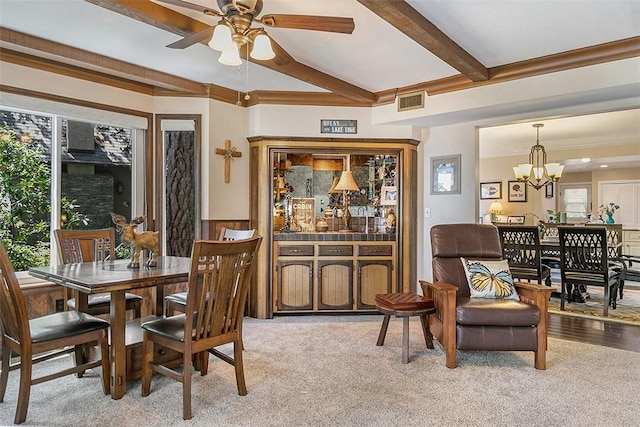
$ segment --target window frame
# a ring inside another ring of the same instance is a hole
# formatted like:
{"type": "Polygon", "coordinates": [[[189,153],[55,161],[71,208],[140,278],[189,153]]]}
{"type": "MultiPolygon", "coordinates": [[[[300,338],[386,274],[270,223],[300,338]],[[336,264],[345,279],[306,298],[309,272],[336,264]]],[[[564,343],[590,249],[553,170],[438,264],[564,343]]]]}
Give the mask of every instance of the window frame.
{"type": "MultiPolygon", "coordinates": [[[[51,187],[50,192],[51,212],[49,228],[50,258],[50,265],[59,265],[58,249],[55,240],[54,232],[61,220],[62,168],[62,121],[83,121],[98,125],[130,128],[131,132],[132,151],[131,156],[131,174],[132,192],[131,196],[132,212],[153,212],[148,197],[153,197],[151,193],[144,190],[148,181],[148,157],[146,153],[150,145],[151,131],[124,124],[119,120],[115,120],[117,124],[96,120],[89,114],[83,117],[78,117],[35,110],[27,108],[20,108],[4,102],[0,106],[0,110],[51,118],[51,187]]],[[[21,283],[31,282],[27,271],[16,271],[16,275],[21,279],[21,283]]],[[[147,123],[150,123],[152,115],[148,114],[147,123]]]]}
{"type": "Polygon", "coordinates": [[[558,205],[558,210],[566,212],[565,191],[568,189],[586,189],[587,193],[586,210],[584,217],[567,217],[567,223],[578,223],[587,221],[589,213],[592,213],[593,202],[592,197],[593,197],[592,184],[591,182],[585,182],[567,183],[557,182],[558,190],[558,197],[557,201],[558,205]]]}

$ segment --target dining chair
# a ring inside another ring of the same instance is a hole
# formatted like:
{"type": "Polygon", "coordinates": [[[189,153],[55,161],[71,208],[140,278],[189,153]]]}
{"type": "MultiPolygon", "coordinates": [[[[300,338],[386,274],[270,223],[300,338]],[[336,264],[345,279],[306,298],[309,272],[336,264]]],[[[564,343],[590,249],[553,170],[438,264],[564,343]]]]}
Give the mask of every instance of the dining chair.
{"type": "Polygon", "coordinates": [[[604,288],[603,315],[607,318],[609,306],[615,309],[618,284],[623,265],[616,269],[611,267],[608,255],[607,240],[607,231],[605,227],[592,227],[570,226],[568,227],[558,227],[560,250],[562,283],[561,290],[561,310],[564,310],[566,296],[572,294],[572,287],[581,285],[588,286],[599,286],[604,288]]]}
{"type": "Polygon", "coordinates": [[[626,255],[624,254],[619,257],[619,259],[623,264],[623,269],[620,276],[619,291],[619,298],[623,300],[623,289],[625,281],[629,280],[637,282],[640,282],[640,256],[626,255]]]}
{"type": "Polygon", "coordinates": [[[174,316],[165,317],[142,324],[143,335],[142,396],[149,396],[152,373],[156,372],[181,382],[183,386],[183,416],[185,420],[192,418],[191,401],[191,363],[193,359],[201,375],[206,375],[208,370],[208,353],[212,354],[234,366],[238,393],[242,396],[247,394],[243,365],[242,324],[254,258],[262,239],[260,236],[249,239],[230,241],[212,241],[196,240],[193,245],[188,283],[186,313],[174,316]],[[183,354],[183,366],[180,372],[153,361],[155,343],[183,354]],[[214,347],[233,342],[233,357],[223,354],[214,347]]]}
{"type": "Polygon", "coordinates": [[[102,367],[102,385],[105,395],[110,393],[110,370],[107,333],[109,325],[107,321],[85,313],[73,311],[58,312],[29,320],[25,300],[10,260],[0,241],[0,315],[2,330],[2,369],[0,375],[0,402],[3,402],[10,370],[20,369],[18,399],[14,421],[17,425],[24,422],[27,414],[31,386],[60,377],[100,366],[102,367]],[[91,361],[56,372],[34,378],[32,374],[32,364],[51,359],[51,352],[73,346],[77,347],[98,341],[101,355],[99,360],[91,361]],[[20,362],[10,365],[12,352],[19,356],[20,362]]]}
{"type": "Polygon", "coordinates": [[[586,226],[596,226],[605,227],[607,234],[607,247],[610,267],[620,272],[620,280],[618,286],[618,295],[621,300],[623,295],[624,280],[622,277],[622,268],[624,267],[624,263],[622,259],[623,240],[622,235],[622,224],[595,224],[587,223],[586,226]]]}
{"type": "Polygon", "coordinates": [[[540,237],[538,226],[504,225],[499,225],[498,229],[502,251],[503,258],[507,260],[511,273],[513,277],[521,280],[534,281],[540,285],[543,281],[547,286],[551,286],[550,267],[542,264],[541,260],[540,237]]]}
{"type": "MultiPolygon", "coordinates": [[[[110,259],[115,259],[115,232],[112,228],[89,230],[71,230],[55,229],[55,235],[58,246],[59,257],[62,264],[98,261],[104,261],[110,259]]],[[[89,294],[87,313],[94,315],[109,314],[111,298],[109,293],[89,294]]],[[[126,292],[125,297],[126,311],[132,310],[135,319],[141,317],[142,296],[126,292]]],[[[69,298],[69,289],[64,286],[64,300],[68,309],[75,310],[76,306],[75,298],[69,298]]]]}
{"type": "MultiPolygon", "coordinates": [[[[183,313],[186,306],[187,292],[179,292],[166,296],[164,299],[164,308],[165,316],[173,315],[177,312],[183,313]]],[[[227,241],[244,239],[248,239],[253,237],[255,233],[255,229],[241,230],[222,227],[217,240],[223,241],[227,241]]]]}

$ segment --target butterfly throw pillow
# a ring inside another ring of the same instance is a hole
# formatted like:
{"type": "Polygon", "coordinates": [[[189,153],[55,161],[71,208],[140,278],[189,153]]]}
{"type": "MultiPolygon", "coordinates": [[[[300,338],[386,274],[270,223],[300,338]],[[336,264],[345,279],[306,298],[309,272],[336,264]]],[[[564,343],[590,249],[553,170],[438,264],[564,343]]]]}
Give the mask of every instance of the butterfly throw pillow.
{"type": "Polygon", "coordinates": [[[478,260],[461,259],[469,285],[472,298],[512,299],[517,300],[519,299],[514,285],[514,281],[509,269],[508,262],[505,260],[494,261],[478,260]]]}

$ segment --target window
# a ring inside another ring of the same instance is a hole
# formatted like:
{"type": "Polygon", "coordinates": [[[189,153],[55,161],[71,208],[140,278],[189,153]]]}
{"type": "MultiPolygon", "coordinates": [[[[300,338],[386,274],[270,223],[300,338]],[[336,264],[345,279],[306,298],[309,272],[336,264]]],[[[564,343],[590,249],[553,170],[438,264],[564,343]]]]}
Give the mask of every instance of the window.
{"type": "Polygon", "coordinates": [[[17,271],[25,270],[30,266],[46,265],[57,262],[57,254],[53,244],[52,231],[57,228],[80,229],[104,228],[113,226],[110,213],[115,212],[131,219],[132,183],[132,151],[135,133],[132,129],[67,119],[51,115],[2,109],[0,113],[0,123],[4,156],[0,158],[0,200],[3,205],[0,220],[2,224],[1,238],[17,271]]]}
{"type": "Polygon", "coordinates": [[[559,184],[560,197],[559,198],[559,210],[567,213],[567,218],[569,222],[575,222],[586,221],[591,211],[591,184],[585,184],[559,184]]]}

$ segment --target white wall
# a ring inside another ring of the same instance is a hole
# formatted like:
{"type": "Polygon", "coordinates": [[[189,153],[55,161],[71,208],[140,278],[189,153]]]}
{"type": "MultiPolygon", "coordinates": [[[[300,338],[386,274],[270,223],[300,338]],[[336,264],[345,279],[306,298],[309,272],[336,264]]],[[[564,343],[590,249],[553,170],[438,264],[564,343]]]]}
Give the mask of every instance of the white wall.
{"type": "Polygon", "coordinates": [[[419,161],[423,178],[419,185],[419,212],[420,220],[416,231],[422,244],[418,249],[418,270],[417,275],[419,279],[431,280],[431,251],[429,233],[432,226],[436,224],[449,223],[463,223],[476,222],[477,214],[476,184],[477,168],[476,128],[472,124],[466,123],[455,125],[435,127],[424,132],[424,138],[419,151],[419,161]],[[431,195],[431,157],[448,154],[461,154],[461,194],[431,195]],[[424,217],[424,208],[429,208],[432,214],[429,218],[424,217]]]}
{"type": "Polygon", "coordinates": [[[202,189],[201,211],[202,219],[248,219],[249,205],[249,160],[248,143],[246,138],[247,116],[246,109],[218,101],[202,98],[156,97],[153,108],[155,114],[201,114],[202,126],[202,142],[201,165],[202,189]],[[232,159],[230,168],[231,174],[229,183],[224,183],[224,156],[216,155],[216,148],[224,148],[226,140],[231,140],[231,147],[235,147],[243,156],[232,159]]]}
{"type": "Polygon", "coordinates": [[[340,138],[407,138],[420,139],[420,130],[411,126],[385,125],[372,125],[371,108],[329,107],[305,106],[259,105],[249,108],[248,131],[248,136],[286,136],[340,138]],[[321,134],[320,129],[320,119],[332,119],[357,120],[357,134],[351,135],[321,134]]]}

